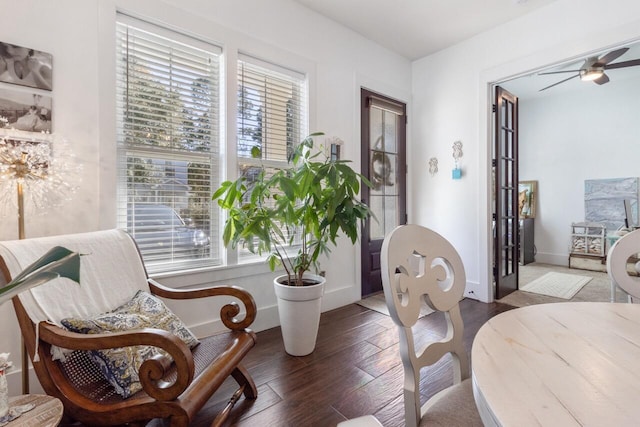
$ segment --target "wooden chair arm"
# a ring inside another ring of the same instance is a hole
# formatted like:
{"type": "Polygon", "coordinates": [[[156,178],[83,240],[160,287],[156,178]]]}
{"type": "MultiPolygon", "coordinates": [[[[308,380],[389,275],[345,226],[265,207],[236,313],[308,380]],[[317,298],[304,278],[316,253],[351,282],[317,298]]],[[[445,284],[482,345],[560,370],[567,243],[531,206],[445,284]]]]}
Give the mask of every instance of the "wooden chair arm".
{"type": "Polygon", "coordinates": [[[39,340],[59,347],[72,350],[98,350],[139,345],[149,345],[157,347],[167,352],[172,358],[176,368],[176,379],[173,383],[162,380],[171,365],[171,361],[164,357],[156,357],[145,361],[141,366],[139,372],[140,381],[145,392],[154,399],[163,401],[176,399],[193,381],[195,371],[193,357],[189,348],[180,338],[168,331],[151,328],[146,328],[128,332],[120,332],[100,334],[84,334],[71,332],[46,322],[40,322],[39,340]]]}
{"type": "Polygon", "coordinates": [[[165,286],[150,278],[148,279],[151,292],[156,295],[164,298],[173,299],[191,299],[218,296],[229,296],[234,297],[241,301],[245,308],[246,313],[243,319],[236,318],[240,312],[240,307],[236,302],[232,302],[223,306],[220,311],[220,316],[223,323],[226,327],[232,330],[243,330],[247,328],[254,322],[257,312],[256,304],[251,294],[242,288],[235,286],[215,286],[192,289],[176,289],[165,286]]]}

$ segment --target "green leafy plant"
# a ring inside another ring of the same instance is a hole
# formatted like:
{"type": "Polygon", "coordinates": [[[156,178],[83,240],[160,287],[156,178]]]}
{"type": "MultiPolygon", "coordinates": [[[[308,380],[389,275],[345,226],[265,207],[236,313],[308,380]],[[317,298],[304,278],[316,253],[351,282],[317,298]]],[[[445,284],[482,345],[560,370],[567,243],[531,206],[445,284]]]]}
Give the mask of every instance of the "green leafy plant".
{"type": "MultiPolygon", "coordinates": [[[[332,160],[321,152],[313,150],[314,143],[313,138],[324,133],[313,133],[305,138],[292,152],[289,158],[289,167],[270,173],[263,167],[251,183],[244,176],[234,181],[224,181],[211,197],[228,213],[222,237],[226,246],[231,242],[233,248],[242,243],[251,253],[268,254],[267,261],[272,271],[281,264],[288,275],[290,285],[303,286],[303,273],[312,269],[319,270],[319,256],[330,253],[330,244],[335,246],[338,235],[343,232],[352,242],[356,242],[360,223],[372,214],[369,207],[357,198],[360,188],[360,181],[371,187],[368,180],[349,166],[348,161],[332,160]]],[[[254,157],[262,156],[258,147],[251,152],[254,157]]]]}
{"type": "Polygon", "coordinates": [[[60,246],[56,246],[48,251],[46,254],[30,265],[13,279],[10,283],[0,287],[0,305],[8,301],[14,296],[28,289],[45,283],[59,277],[66,277],[80,284],[79,269],[80,271],[80,255],[65,248],[60,246]]]}

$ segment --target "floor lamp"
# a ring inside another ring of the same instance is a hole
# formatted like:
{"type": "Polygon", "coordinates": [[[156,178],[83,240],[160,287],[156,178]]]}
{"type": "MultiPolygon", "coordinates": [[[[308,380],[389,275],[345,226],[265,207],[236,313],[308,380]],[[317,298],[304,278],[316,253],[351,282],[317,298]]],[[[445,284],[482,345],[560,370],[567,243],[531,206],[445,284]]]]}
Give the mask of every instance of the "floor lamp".
{"type": "MultiPolygon", "coordinates": [[[[21,348],[22,368],[21,372],[22,380],[22,394],[29,394],[30,389],[29,382],[29,361],[28,352],[25,345],[23,337],[21,335],[21,348]]],[[[18,219],[19,239],[21,240],[25,238],[24,223],[24,201],[23,186],[22,182],[17,182],[18,212],[19,217],[18,219]]]]}
{"type": "MultiPolygon", "coordinates": [[[[66,141],[53,138],[52,134],[20,131],[12,129],[3,129],[0,138],[0,189],[2,193],[0,200],[4,204],[14,204],[2,199],[13,199],[12,194],[17,194],[18,222],[18,239],[25,239],[25,190],[29,191],[28,199],[38,207],[50,207],[60,204],[58,198],[69,190],[71,194],[76,188],[68,183],[75,181],[67,179],[78,171],[78,167],[72,155],[66,155],[67,146],[66,141]],[[52,156],[52,146],[55,141],[57,156],[52,156]]],[[[22,339],[22,394],[29,394],[29,359],[27,350],[22,339]]]]}

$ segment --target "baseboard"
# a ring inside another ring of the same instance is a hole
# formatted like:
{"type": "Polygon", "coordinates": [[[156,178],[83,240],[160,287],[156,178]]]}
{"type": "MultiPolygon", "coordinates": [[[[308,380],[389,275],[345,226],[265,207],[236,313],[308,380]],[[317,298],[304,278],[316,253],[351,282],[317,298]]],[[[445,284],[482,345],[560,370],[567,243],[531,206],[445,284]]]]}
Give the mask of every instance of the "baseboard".
{"type": "Polygon", "coordinates": [[[535,256],[535,262],[556,265],[561,266],[568,267],[568,261],[569,257],[568,253],[566,254],[559,254],[539,252],[535,256]]]}
{"type": "MultiPolygon", "coordinates": [[[[17,396],[23,394],[22,387],[22,369],[12,369],[6,373],[6,377],[7,381],[9,396],[17,396]]],[[[29,394],[45,394],[43,389],[38,380],[34,370],[31,366],[29,369],[29,394]]]]}
{"type": "Polygon", "coordinates": [[[322,312],[328,311],[345,306],[359,300],[360,299],[361,291],[360,287],[353,285],[345,286],[337,289],[325,290],[322,302],[322,312]],[[357,292],[353,291],[357,288],[357,292]]]}
{"type": "MultiPolygon", "coordinates": [[[[354,302],[353,295],[353,287],[350,286],[326,291],[322,299],[322,312],[329,311],[354,302]]],[[[258,332],[280,326],[278,311],[276,304],[265,307],[258,308],[256,318],[250,329],[258,332]]],[[[214,320],[204,322],[197,324],[187,325],[190,330],[198,337],[207,336],[214,332],[224,331],[225,327],[219,318],[214,320]]]]}
{"type": "MultiPolygon", "coordinates": [[[[268,307],[258,308],[255,321],[250,327],[253,331],[258,332],[275,327],[279,326],[279,321],[277,308],[276,304],[268,307]]],[[[186,325],[197,337],[202,337],[210,335],[213,333],[224,331],[226,328],[220,319],[213,320],[196,324],[186,325]]]]}

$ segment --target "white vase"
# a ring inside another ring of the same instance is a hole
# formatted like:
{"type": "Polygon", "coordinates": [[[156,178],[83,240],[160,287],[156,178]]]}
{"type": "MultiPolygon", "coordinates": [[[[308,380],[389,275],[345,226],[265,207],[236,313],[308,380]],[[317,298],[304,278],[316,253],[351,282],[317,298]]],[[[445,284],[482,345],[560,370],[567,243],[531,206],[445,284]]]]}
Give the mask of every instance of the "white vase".
{"type": "Polygon", "coordinates": [[[9,404],[8,387],[6,377],[6,375],[3,371],[0,375],[0,418],[4,417],[8,413],[9,409],[9,404]]]}
{"type": "Polygon", "coordinates": [[[281,276],[274,279],[274,287],[278,302],[278,310],[285,350],[289,354],[295,356],[304,356],[310,354],[315,348],[321,310],[321,299],[326,281],[324,277],[309,274],[304,276],[320,283],[315,285],[303,286],[291,286],[278,283],[283,277],[286,281],[287,276],[281,276]]]}

